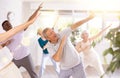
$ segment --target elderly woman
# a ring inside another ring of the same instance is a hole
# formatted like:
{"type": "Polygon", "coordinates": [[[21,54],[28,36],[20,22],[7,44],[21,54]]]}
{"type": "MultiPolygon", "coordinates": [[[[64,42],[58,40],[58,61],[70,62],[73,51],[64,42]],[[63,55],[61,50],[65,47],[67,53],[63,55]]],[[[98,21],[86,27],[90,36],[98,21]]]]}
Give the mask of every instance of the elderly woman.
{"type": "Polygon", "coordinates": [[[91,37],[89,36],[89,32],[87,30],[83,31],[81,35],[82,41],[78,42],[76,46],[77,51],[79,52],[83,52],[83,57],[84,55],[83,60],[85,70],[88,66],[90,66],[96,69],[97,72],[100,76],[104,74],[104,71],[100,60],[99,56],[96,51],[95,51],[91,45],[92,41],[98,37],[102,34],[104,33],[102,32],[104,32],[111,26],[109,26],[105,28],[97,34],[91,37]]]}

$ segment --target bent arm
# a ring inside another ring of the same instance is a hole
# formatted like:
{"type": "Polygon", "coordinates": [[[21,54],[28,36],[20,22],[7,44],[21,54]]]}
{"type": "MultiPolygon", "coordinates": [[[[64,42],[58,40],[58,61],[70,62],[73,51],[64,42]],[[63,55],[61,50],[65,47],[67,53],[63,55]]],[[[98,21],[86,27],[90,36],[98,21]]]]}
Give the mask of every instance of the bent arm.
{"type": "Polygon", "coordinates": [[[82,51],[81,47],[81,43],[79,42],[75,47],[76,50],[80,53],[82,51]]]}
{"type": "Polygon", "coordinates": [[[65,35],[62,39],[62,40],[58,49],[56,53],[53,55],[53,59],[58,62],[60,61],[62,56],[63,50],[65,43],[66,37],[65,35]]]}

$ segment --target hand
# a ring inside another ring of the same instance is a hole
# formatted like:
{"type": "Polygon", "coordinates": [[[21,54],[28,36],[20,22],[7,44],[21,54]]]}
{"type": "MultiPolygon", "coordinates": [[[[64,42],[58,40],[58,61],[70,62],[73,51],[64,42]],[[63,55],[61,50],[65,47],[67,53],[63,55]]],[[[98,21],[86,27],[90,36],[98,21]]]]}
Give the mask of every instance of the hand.
{"type": "Polygon", "coordinates": [[[9,45],[13,40],[13,39],[9,40],[5,43],[5,46],[9,45]]]}
{"type": "Polygon", "coordinates": [[[43,2],[42,2],[38,8],[37,10],[40,10],[42,8],[43,2]]]}
{"type": "Polygon", "coordinates": [[[3,47],[4,47],[10,44],[12,40],[13,39],[7,41],[4,43],[0,45],[3,47]]]}
{"type": "Polygon", "coordinates": [[[95,17],[95,13],[92,11],[88,12],[90,13],[89,18],[91,19],[95,17]]]}
{"type": "Polygon", "coordinates": [[[0,44],[0,49],[2,49],[3,48],[0,44]]]}

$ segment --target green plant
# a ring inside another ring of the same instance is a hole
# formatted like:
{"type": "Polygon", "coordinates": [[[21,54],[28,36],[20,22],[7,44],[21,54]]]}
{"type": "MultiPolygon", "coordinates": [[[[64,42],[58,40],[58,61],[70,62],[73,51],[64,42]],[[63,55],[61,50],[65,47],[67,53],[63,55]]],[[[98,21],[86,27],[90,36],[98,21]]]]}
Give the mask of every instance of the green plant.
{"type": "Polygon", "coordinates": [[[110,40],[111,46],[107,49],[105,50],[103,55],[105,56],[109,54],[113,55],[112,56],[112,58],[108,67],[106,71],[107,72],[112,72],[113,73],[116,69],[120,68],[120,27],[116,27],[116,28],[111,29],[107,34],[105,37],[109,40],[110,40]]]}

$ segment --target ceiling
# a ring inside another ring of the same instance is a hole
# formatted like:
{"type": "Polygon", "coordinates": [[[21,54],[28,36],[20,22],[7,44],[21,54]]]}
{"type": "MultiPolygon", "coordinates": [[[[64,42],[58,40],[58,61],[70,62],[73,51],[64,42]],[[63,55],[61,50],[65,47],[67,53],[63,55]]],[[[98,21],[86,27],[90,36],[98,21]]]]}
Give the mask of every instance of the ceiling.
{"type": "Polygon", "coordinates": [[[48,10],[48,9],[51,10],[93,10],[102,11],[100,10],[109,11],[120,11],[120,5],[119,7],[120,0],[22,0],[22,1],[30,4],[31,5],[31,9],[36,9],[36,7],[40,5],[41,2],[44,2],[43,7],[44,5],[43,9],[48,10]]]}

